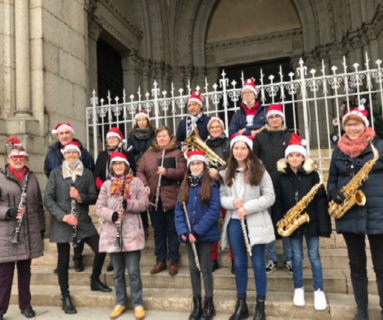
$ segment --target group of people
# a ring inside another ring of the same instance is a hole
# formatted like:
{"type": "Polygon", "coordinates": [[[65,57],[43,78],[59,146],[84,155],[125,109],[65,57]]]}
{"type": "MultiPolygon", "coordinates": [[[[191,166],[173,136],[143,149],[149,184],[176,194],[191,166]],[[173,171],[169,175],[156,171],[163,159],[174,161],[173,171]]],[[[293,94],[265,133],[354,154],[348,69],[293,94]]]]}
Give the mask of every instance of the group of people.
{"type": "MultiPolygon", "coordinates": [[[[304,237],[312,271],[315,310],[327,309],[319,247],[319,238],[331,236],[331,220],[328,213],[329,203],[341,204],[346,200],[343,189],[374,155],[368,138],[379,152],[379,157],[361,188],[367,198],[364,206],[353,205],[344,216],[336,220],[336,230],[345,237],[350,263],[351,277],[357,309],[356,320],[368,319],[368,286],[366,266],[366,234],[369,240],[381,305],[383,311],[383,261],[378,245],[383,239],[383,144],[369,125],[367,111],[359,106],[343,116],[344,133],[333,153],[326,192],[314,161],[307,156],[304,140],[287,128],[281,105],[262,106],[257,100],[257,92],[253,79],[248,79],[243,86],[241,107],[232,117],[229,128],[230,137],[225,136],[225,125],[221,118],[204,115],[202,97],[198,91],[193,92],[188,102],[189,114],[180,123],[175,137],[167,127],[153,128],[147,113],[141,109],[135,116],[133,129],[126,142],[119,128],[111,128],[106,135],[107,149],[99,154],[95,165],[90,154],[74,136],[73,127],[68,123],[59,123],[53,131],[59,141],[51,146],[45,160],[44,170],[49,180],[45,191],[44,204],[50,215],[50,241],[57,244],[58,257],[57,272],[64,312],[71,315],[77,312],[71,300],[69,288],[70,247],[73,243],[75,271],[83,271],[82,257],[83,243],[88,244],[95,254],[89,289],[104,292],[113,291],[99,280],[106,254],[109,253],[114,276],[116,305],[110,315],[111,319],[117,319],[127,308],[127,297],[125,269],[128,269],[130,293],[136,319],[144,319],[143,289],[140,271],[140,259],[149,230],[149,217],[154,231],[155,263],[150,273],[154,275],[167,269],[170,276],[177,276],[180,242],[186,245],[193,296],[193,308],[189,320],[208,320],[215,317],[213,272],[219,268],[217,253],[219,239],[223,249],[229,244],[238,302],[229,320],[247,319],[250,314],[247,306],[248,256],[251,262],[256,288],[256,304],[254,320],[266,320],[267,273],[277,269],[275,242],[279,237],[278,222],[308,194],[313,193],[304,211],[309,216],[305,223],[283,239],[283,267],[293,275],[294,290],[293,305],[300,307],[305,305],[302,265],[304,237]],[[183,142],[195,129],[210,150],[188,150],[183,142]],[[89,206],[94,205],[101,222],[100,234],[96,230],[89,215],[89,206]],[[221,165],[211,161],[210,149],[221,161],[221,165]],[[218,220],[222,213],[223,227],[219,231],[218,220]],[[204,281],[204,301],[202,297],[201,273],[204,281]]],[[[34,317],[30,295],[31,259],[42,256],[45,224],[42,196],[36,176],[25,166],[29,155],[15,136],[7,140],[7,163],[0,173],[0,298],[0,320],[8,309],[15,264],[18,270],[19,302],[21,313],[28,317],[34,317]],[[13,241],[19,231],[19,242],[13,241]]]]}

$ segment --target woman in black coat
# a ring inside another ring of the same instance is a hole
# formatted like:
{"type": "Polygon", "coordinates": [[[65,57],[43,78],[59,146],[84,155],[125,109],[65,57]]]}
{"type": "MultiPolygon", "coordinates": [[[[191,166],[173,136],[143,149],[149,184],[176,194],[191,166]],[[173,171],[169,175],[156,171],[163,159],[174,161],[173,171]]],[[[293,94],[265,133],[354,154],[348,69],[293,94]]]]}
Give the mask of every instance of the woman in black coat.
{"type": "Polygon", "coordinates": [[[336,220],[336,229],[338,233],[342,233],[347,246],[350,263],[352,285],[357,307],[357,314],[355,319],[368,319],[368,289],[366,249],[366,234],[368,238],[380,300],[380,305],[383,311],[383,255],[381,247],[383,240],[383,142],[377,137],[375,132],[369,125],[367,112],[362,106],[345,114],[342,121],[346,133],[340,138],[332,156],[327,189],[331,198],[335,203],[342,204],[345,198],[340,190],[349,183],[352,178],[367,162],[373,158],[373,152],[367,141],[367,135],[372,141],[380,156],[360,189],[365,195],[367,203],[363,206],[354,205],[346,212],[344,216],[336,220]]]}
{"type": "MultiPolygon", "coordinates": [[[[149,120],[149,116],[145,110],[141,110],[135,115],[134,122],[134,126],[131,132],[128,136],[127,147],[132,148],[132,152],[134,156],[134,160],[138,167],[139,161],[143,155],[150,147],[155,136],[155,131],[152,125],[149,120]]],[[[148,215],[147,210],[141,213],[142,222],[144,227],[145,237],[147,239],[149,232],[149,228],[148,215]]],[[[128,159],[129,163],[131,161],[128,159]]]]}

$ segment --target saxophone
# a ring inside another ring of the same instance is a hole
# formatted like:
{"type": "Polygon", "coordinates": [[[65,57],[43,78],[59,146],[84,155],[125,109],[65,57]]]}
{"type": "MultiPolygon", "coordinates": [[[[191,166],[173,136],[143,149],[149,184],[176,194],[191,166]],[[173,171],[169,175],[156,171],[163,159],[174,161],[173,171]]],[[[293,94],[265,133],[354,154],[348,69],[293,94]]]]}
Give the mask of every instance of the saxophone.
{"type": "Polygon", "coordinates": [[[297,202],[295,206],[290,209],[285,215],[276,225],[278,234],[284,237],[288,237],[297,229],[303,224],[307,222],[308,223],[310,219],[308,213],[304,212],[309,204],[313,199],[318,191],[323,185],[323,179],[322,175],[318,171],[316,164],[315,166],[315,170],[319,175],[320,181],[312,187],[310,191],[298,202],[297,202]]]}
{"type": "Polygon", "coordinates": [[[343,187],[340,192],[345,196],[345,201],[341,204],[337,204],[333,201],[330,202],[329,207],[329,215],[337,219],[341,218],[355,203],[360,206],[364,206],[366,203],[366,198],[364,194],[361,190],[358,190],[367,179],[369,174],[376,162],[379,158],[379,152],[374,146],[370,138],[367,136],[367,140],[373,152],[373,159],[369,160],[353,177],[348,184],[343,187]]]}

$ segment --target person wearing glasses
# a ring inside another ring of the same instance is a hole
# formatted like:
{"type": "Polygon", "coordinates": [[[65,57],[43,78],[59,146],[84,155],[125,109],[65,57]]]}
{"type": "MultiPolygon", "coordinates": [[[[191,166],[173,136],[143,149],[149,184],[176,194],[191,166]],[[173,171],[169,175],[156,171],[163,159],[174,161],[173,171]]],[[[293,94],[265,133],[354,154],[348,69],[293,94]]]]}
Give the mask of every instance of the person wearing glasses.
{"type": "Polygon", "coordinates": [[[339,140],[337,146],[334,150],[331,159],[327,189],[330,197],[336,204],[342,204],[346,199],[341,191],[368,161],[373,158],[373,152],[367,141],[368,136],[379,153],[379,158],[368,175],[367,179],[360,189],[364,194],[366,199],[366,204],[362,206],[354,205],[340,218],[335,220],[337,233],[342,233],[347,246],[351,275],[351,280],[355,299],[357,306],[357,313],[354,319],[361,320],[368,319],[368,286],[366,248],[366,237],[369,241],[371,254],[380,300],[380,305],[383,313],[383,256],[381,247],[383,240],[383,143],[369,125],[368,114],[363,105],[353,109],[344,115],[342,121],[346,133],[339,140]]]}
{"type": "MultiPolygon", "coordinates": [[[[265,129],[253,138],[253,151],[262,162],[272,179],[274,187],[277,176],[278,176],[277,165],[278,160],[284,158],[286,149],[293,133],[285,125],[285,118],[281,104],[270,105],[266,114],[267,123],[265,129]]],[[[277,265],[276,242],[274,241],[266,245],[267,255],[267,260],[266,269],[267,273],[271,273],[277,269],[277,265]]],[[[283,253],[284,269],[290,273],[292,273],[292,252],[289,238],[285,237],[282,239],[283,243],[283,253]]],[[[276,233],[277,240],[280,236],[276,233]]],[[[275,226],[277,221],[273,221],[275,226]]],[[[269,211],[271,215],[271,207],[269,211]]]]}
{"type": "Polygon", "coordinates": [[[247,79],[241,91],[241,95],[242,99],[241,107],[233,116],[230,122],[229,131],[229,137],[235,134],[250,136],[254,137],[257,133],[257,131],[265,125],[266,120],[266,116],[267,106],[261,105],[259,101],[257,101],[257,90],[253,79],[247,79]]]}
{"type": "Polygon", "coordinates": [[[31,278],[31,260],[39,257],[43,255],[43,241],[45,229],[45,219],[41,193],[38,181],[36,175],[25,165],[28,160],[28,155],[17,137],[10,137],[6,142],[8,156],[6,161],[7,163],[4,168],[0,170],[0,320],[3,320],[4,315],[7,311],[9,305],[14,274],[15,266],[17,266],[18,292],[19,307],[21,312],[25,317],[30,318],[35,317],[35,312],[31,306],[30,280],[31,278]],[[20,208],[22,193],[22,188],[26,186],[25,208],[20,208]],[[19,230],[19,236],[18,243],[14,243],[16,228],[19,219],[22,219],[19,230]]]}

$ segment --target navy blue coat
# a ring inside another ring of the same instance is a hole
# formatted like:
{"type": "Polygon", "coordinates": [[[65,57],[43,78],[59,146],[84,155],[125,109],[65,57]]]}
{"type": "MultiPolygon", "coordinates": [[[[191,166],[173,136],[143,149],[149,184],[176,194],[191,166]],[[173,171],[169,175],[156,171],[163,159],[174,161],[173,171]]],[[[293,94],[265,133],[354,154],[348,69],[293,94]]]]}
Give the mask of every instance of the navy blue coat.
{"type": "Polygon", "coordinates": [[[154,129],[152,134],[148,139],[144,140],[139,139],[131,133],[129,134],[127,142],[127,148],[128,150],[131,146],[133,147],[131,151],[133,154],[135,159],[135,163],[137,163],[142,156],[147,150],[151,145],[154,138],[155,138],[155,134],[154,129]]]}
{"type": "MultiPolygon", "coordinates": [[[[51,171],[61,166],[64,159],[61,151],[62,147],[59,141],[50,146],[44,162],[44,171],[48,179],[49,178],[51,171]]],[[[90,171],[94,171],[95,164],[93,159],[89,152],[83,147],[81,142],[76,139],[72,140],[80,144],[81,155],[80,160],[81,160],[85,168],[89,169],[90,171]]]]}
{"type": "MultiPolygon", "coordinates": [[[[217,183],[213,180],[212,184],[212,188],[210,200],[206,203],[201,203],[200,196],[201,186],[194,187],[190,187],[189,192],[189,196],[186,205],[190,221],[192,231],[194,231],[197,235],[196,239],[200,242],[217,242],[220,238],[220,233],[218,227],[218,221],[220,214],[220,201],[219,188],[217,183]]],[[[183,208],[179,201],[179,197],[178,196],[175,209],[175,222],[177,233],[179,237],[183,234],[188,233],[188,227],[183,208]]]]}
{"type": "MultiPolygon", "coordinates": [[[[370,234],[383,234],[383,141],[375,137],[373,143],[379,152],[380,156],[369,175],[367,180],[360,189],[365,194],[367,202],[365,206],[354,205],[342,218],[336,220],[336,231],[339,233],[370,234]]],[[[351,180],[351,175],[353,170],[358,171],[365,163],[373,158],[372,148],[369,145],[357,158],[353,158],[343,153],[337,146],[332,154],[327,189],[329,193],[334,188],[339,190],[351,180]]]]}
{"type": "MultiPolygon", "coordinates": [[[[197,120],[197,127],[198,133],[201,138],[201,139],[205,141],[208,137],[209,133],[207,127],[209,120],[210,122],[210,117],[204,114],[203,114],[200,119],[197,120]]],[[[180,121],[177,131],[176,135],[177,139],[178,148],[181,149],[181,142],[185,141],[187,137],[186,122],[186,118],[180,121]]]]}
{"type": "Polygon", "coordinates": [[[268,107],[263,105],[259,105],[253,120],[253,124],[251,126],[247,126],[245,110],[241,107],[233,116],[230,122],[229,131],[229,138],[232,134],[236,134],[240,129],[247,128],[243,134],[245,135],[251,136],[251,130],[256,130],[264,126],[266,122],[266,114],[268,107]]]}

